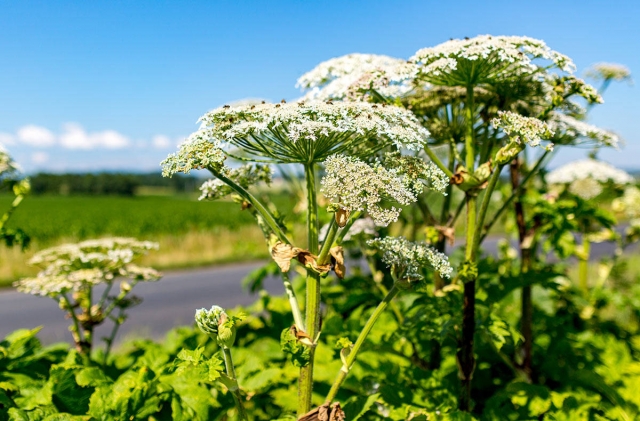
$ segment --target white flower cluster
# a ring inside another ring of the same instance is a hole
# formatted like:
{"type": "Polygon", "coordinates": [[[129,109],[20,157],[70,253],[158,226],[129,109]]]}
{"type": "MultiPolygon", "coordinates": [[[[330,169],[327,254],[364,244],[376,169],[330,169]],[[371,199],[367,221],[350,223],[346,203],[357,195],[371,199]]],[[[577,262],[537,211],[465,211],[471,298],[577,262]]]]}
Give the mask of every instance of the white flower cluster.
{"type": "Polygon", "coordinates": [[[380,207],[380,203],[385,200],[392,200],[403,205],[409,205],[417,200],[416,196],[410,187],[405,184],[395,171],[386,169],[378,162],[371,165],[356,158],[342,155],[332,155],[324,162],[326,174],[321,181],[322,186],[321,192],[334,203],[351,212],[356,211],[367,211],[377,225],[384,226],[396,221],[401,209],[395,207],[387,208],[380,207]]]}
{"type": "MultiPolygon", "coordinates": [[[[377,236],[377,231],[375,223],[370,217],[366,217],[355,220],[343,238],[343,242],[347,242],[357,237],[372,236],[377,236]]],[[[329,224],[325,224],[320,230],[319,234],[319,238],[322,239],[326,238],[329,228],[329,224]]]]}
{"type": "Polygon", "coordinates": [[[426,162],[418,157],[402,155],[397,152],[385,154],[384,165],[386,168],[391,169],[403,177],[403,183],[411,188],[415,195],[419,195],[427,185],[428,181],[430,181],[432,189],[439,192],[444,193],[447,187],[450,183],[450,179],[437,165],[430,161],[426,162]]]}
{"type": "Polygon", "coordinates": [[[312,70],[301,76],[295,86],[307,91],[302,99],[309,100],[356,100],[362,98],[361,89],[374,89],[386,97],[398,97],[406,94],[413,88],[408,80],[412,79],[411,72],[415,71],[415,67],[409,64],[404,60],[381,55],[355,53],[331,59],[321,63],[312,70]]]}
{"type": "MultiPolygon", "coordinates": [[[[246,189],[250,186],[262,181],[268,184],[271,182],[272,170],[270,166],[253,164],[249,164],[233,169],[225,168],[223,175],[242,187],[246,189]]],[[[204,200],[206,199],[213,200],[222,198],[234,192],[227,184],[218,179],[211,179],[204,182],[200,187],[201,195],[198,200],[204,200]]]]}
{"type": "Polygon", "coordinates": [[[560,113],[553,112],[550,116],[548,123],[551,128],[560,136],[565,136],[570,138],[574,138],[573,143],[584,143],[584,140],[592,140],[602,146],[609,146],[617,148],[620,140],[617,135],[609,131],[597,127],[579,120],[573,117],[560,113]]]}
{"type": "Polygon", "coordinates": [[[367,211],[377,225],[384,226],[396,221],[401,209],[395,207],[387,208],[380,207],[380,203],[386,200],[391,200],[403,205],[407,205],[416,201],[418,196],[423,190],[428,180],[431,181],[432,188],[443,193],[449,183],[448,177],[431,162],[427,163],[415,157],[405,157],[398,154],[388,154],[383,165],[378,161],[371,165],[356,158],[342,155],[332,155],[324,162],[326,175],[321,180],[322,187],[321,192],[334,203],[349,211],[367,211]]]}
{"type": "Polygon", "coordinates": [[[403,237],[384,237],[386,238],[369,240],[368,245],[379,250],[382,254],[382,261],[390,267],[399,279],[412,280],[419,280],[423,278],[421,269],[429,265],[433,267],[443,277],[449,278],[453,270],[446,255],[435,250],[428,246],[426,242],[412,242],[403,237]]]}
{"type": "Polygon", "coordinates": [[[146,241],[139,241],[129,238],[108,238],[96,240],[90,240],[75,244],[67,244],[44,250],[34,255],[29,264],[43,268],[36,277],[23,279],[13,284],[19,291],[31,294],[55,297],[66,292],[79,290],[102,283],[111,282],[117,277],[123,277],[139,281],[154,281],[160,279],[160,274],[152,268],[139,266],[131,262],[136,258],[158,248],[158,244],[146,241]]]}
{"type": "Polygon", "coordinates": [[[222,107],[205,114],[200,120],[211,137],[229,142],[250,154],[270,157],[279,162],[310,162],[310,159],[325,158],[332,153],[356,149],[368,141],[394,143],[397,147],[416,150],[423,147],[429,134],[420,124],[412,113],[399,107],[379,105],[359,102],[311,102],[265,104],[237,107],[222,107]]]}
{"type": "Polygon", "coordinates": [[[170,154],[166,159],[161,162],[163,177],[170,177],[179,172],[188,173],[192,170],[213,168],[219,170],[223,170],[226,156],[221,147],[221,143],[216,139],[212,130],[205,128],[194,133],[181,145],[177,153],[170,154]]]}
{"type": "Polygon", "coordinates": [[[586,159],[569,163],[549,173],[546,178],[547,182],[551,184],[559,184],[567,185],[569,192],[588,201],[602,192],[602,183],[611,183],[619,185],[629,184],[634,182],[634,178],[626,172],[616,168],[609,164],[604,162],[591,159],[586,159]]]}
{"type": "MultiPolygon", "coordinates": [[[[514,141],[520,144],[525,143],[533,147],[539,146],[542,139],[548,139],[552,137],[554,133],[547,124],[536,118],[526,117],[516,113],[508,111],[499,111],[498,116],[491,121],[492,127],[501,129],[514,141]]],[[[552,149],[553,143],[546,147],[552,149]]]]}
{"type": "Polygon", "coordinates": [[[631,73],[629,69],[626,66],[615,63],[597,63],[592,66],[587,72],[587,76],[596,79],[610,80],[621,81],[625,80],[630,79],[631,73]]]}
{"type": "Polygon", "coordinates": [[[533,62],[539,59],[551,61],[560,70],[571,73],[575,70],[575,65],[568,57],[550,49],[543,41],[527,37],[513,36],[498,36],[483,35],[472,38],[453,39],[433,47],[425,48],[418,51],[410,60],[420,66],[420,72],[427,80],[436,84],[453,84],[464,85],[470,82],[472,77],[474,83],[483,83],[492,79],[498,79],[524,73],[533,73],[541,68],[533,62]],[[475,63],[474,67],[466,64],[471,62],[475,63]]]}

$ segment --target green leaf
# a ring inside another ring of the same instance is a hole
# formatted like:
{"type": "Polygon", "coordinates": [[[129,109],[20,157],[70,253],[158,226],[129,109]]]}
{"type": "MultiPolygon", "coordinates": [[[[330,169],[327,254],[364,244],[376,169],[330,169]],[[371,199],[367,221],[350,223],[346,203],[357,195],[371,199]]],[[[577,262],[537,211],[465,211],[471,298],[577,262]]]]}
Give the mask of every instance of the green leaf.
{"type": "Polygon", "coordinates": [[[281,336],[281,347],[283,352],[288,355],[293,365],[297,367],[303,367],[309,364],[310,356],[310,352],[309,348],[301,343],[294,335],[290,327],[283,329],[281,336]]]}
{"type": "Polygon", "coordinates": [[[97,367],[87,367],[77,372],[75,376],[76,381],[79,386],[85,387],[89,386],[94,387],[105,385],[112,383],[112,381],[102,370],[97,367]]]}
{"type": "Polygon", "coordinates": [[[369,396],[355,396],[347,400],[344,405],[343,409],[345,413],[345,419],[352,421],[356,421],[362,417],[366,412],[368,412],[375,403],[379,398],[380,394],[376,393],[369,396]]]}

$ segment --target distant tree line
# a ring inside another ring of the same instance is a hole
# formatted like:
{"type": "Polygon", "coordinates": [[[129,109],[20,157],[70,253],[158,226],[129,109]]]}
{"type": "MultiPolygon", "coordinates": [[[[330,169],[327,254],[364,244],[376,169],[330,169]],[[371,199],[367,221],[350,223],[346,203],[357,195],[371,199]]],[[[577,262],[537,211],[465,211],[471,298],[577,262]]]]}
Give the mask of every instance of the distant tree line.
{"type": "Polygon", "coordinates": [[[131,173],[71,173],[61,174],[39,173],[30,177],[32,194],[95,195],[114,195],[133,196],[141,186],[158,187],[163,187],[176,192],[195,192],[201,181],[195,176],[174,176],[170,178],[163,178],[160,173],[135,174],[131,173]]]}

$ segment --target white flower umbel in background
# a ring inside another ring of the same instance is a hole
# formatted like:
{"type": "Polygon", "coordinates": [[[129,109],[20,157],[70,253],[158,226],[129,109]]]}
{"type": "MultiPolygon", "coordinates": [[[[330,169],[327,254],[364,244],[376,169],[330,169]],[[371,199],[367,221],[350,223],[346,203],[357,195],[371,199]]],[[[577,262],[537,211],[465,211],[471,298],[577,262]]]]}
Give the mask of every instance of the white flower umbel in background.
{"type": "Polygon", "coordinates": [[[565,114],[554,112],[550,114],[548,124],[554,131],[559,141],[564,144],[568,143],[573,145],[592,144],[595,146],[605,146],[618,148],[620,140],[616,134],[585,122],[565,114]]]}
{"type": "Polygon", "coordinates": [[[300,77],[297,82],[296,86],[306,92],[302,99],[307,100],[363,100],[363,90],[374,89],[384,96],[393,98],[403,96],[412,90],[411,75],[415,68],[402,59],[381,55],[353,53],[325,61],[300,77]]]}
{"type": "Polygon", "coordinates": [[[106,339],[107,347],[104,357],[106,361],[119,327],[126,319],[126,309],[140,303],[140,299],[129,294],[133,287],[140,281],[157,281],[161,275],[153,268],[137,265],[134,260],[157,248],[157,243],[126,238],[106,238],[64,245],[44,250],[35,254],[29,263],[42,269],[35,277],[23,279],[14,283],[18,291],[30,294],[50,297],[57,301],[62,309],[73,322],[70,328],[78,351],[88,360],[92,351],[94,327],[110,318],[114,323],[111,335],[106,339]],[[118,295],[109,295],[116,282],[120,281],[119,291],[118,295]],[[99,296],[94,294],[94,286],[103,285],[105,289],[99,296]]]}
{"type": "Polygon", "coordinates": [[[587,77],[589,77],[593,79],[607,81],[607,80],[620,81],[631,80],[631,73],[628,67],[615,63],[608,63],[600,62],[602,63],[597,63],[592,66],[586,72],[587,77]]]}
{"type": "MultiPolygon", "coordinates": [[[[232,169],[228,169],[223,173],[227,178],[233,181],[245,189],[260,182],[264,182],[268,185],[271,181],[272,177],[272,171],[271,166],[255,164],[250,164],[232,169]]],[[[201,195],[198,200],[213,200],[222,198],[233,193],[233,191],[229,186],[219,179],[211,179],[204,182],[200,187],[201,195]]]]}
{"type": "Polygon", "coordinates": [[[586,159],[569,163],[554,170],[545,177],[548,183],[566,187],[571,193],[585,200],[591,199],[602,193],[602,185],[609,183],[620,186],[626,185],[634,182],[634,178],[628,173],[613,166],[605,162],[592,159],[586,159]]]}

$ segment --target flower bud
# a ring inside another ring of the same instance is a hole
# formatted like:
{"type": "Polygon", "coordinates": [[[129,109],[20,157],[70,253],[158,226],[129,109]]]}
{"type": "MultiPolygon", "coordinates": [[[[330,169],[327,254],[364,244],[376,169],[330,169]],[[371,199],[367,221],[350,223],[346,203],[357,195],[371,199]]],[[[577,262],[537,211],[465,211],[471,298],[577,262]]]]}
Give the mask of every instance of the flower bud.
{"type": "Polygon", "coordinates": [[[197,310],[195,316],[196,323],[201,330],[212,338],[216,340],[219,346],[227,348],[231,347],[235,340],[236,333],[235,318],[230,318],[224,310],[223,308],[213,305],[210,310],[202,308],[197,310]]]}

